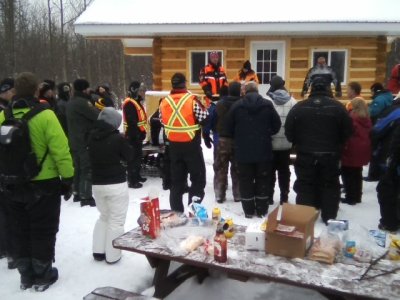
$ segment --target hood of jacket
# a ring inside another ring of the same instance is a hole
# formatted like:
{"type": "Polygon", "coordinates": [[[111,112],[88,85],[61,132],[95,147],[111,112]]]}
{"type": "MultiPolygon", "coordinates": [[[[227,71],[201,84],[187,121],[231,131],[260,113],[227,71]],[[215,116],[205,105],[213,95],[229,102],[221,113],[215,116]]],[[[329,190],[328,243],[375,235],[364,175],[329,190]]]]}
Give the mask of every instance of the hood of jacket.
{"type": "Polygon", "coordinates": [[[96,121],[95,121],[93,129],[91,132],[91,139],[96,140],[100,140],[104,139],[110,135],[116,133],[120,132],[116,129],[114,127],[103,120],[98,120],[96,121]]]}
{"type": "Polygon", "coordinates": [[[261,107],[266,106],[268,105],[268,101],[262,97],[259,93],[255,92],[250,92],[245,95],[242,100],[242,104],[245,109],[251,114],[255,114],[259,112],[261,107]]]}
{"type": "Polygon", "coordinates": [[[233,103],[239,100],[240,99],[242,98],[239,96],[233,96],[229,95],[224,97],[223,96],[223,100],[222,98],[221,100],[231,103],[233,103]]]}
{"type": "Polygon", "coordinates": [[[267,95],[270,96],[273,101],[276,105],[283,105],[287,103],[291,98],[291,96],[286,90],[282,89],[279,89],[272,92],[268,92],[267,95]]]}
{"type": "Polygon", "coordinates": [[[393,96],[391,92],[387,90],[380,90],[376,92],[372,97],[374,99],[378,97],[378,96],[387,98],[388,99],[392,100],[393,98],[393,96]]]}

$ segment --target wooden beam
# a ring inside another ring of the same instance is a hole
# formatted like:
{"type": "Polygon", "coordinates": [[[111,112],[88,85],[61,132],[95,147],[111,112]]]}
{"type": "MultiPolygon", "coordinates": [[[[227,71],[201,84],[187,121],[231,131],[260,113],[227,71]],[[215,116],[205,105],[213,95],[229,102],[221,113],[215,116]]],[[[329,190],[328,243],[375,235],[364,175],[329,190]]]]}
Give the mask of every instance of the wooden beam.
{"type": "Polygon", "coordinates": [[[140,56],[152,56],[153,54],[153,48],[149,47],[127,47],[125,48],[124,49],[124,53],[125,55],[140,56]]]}

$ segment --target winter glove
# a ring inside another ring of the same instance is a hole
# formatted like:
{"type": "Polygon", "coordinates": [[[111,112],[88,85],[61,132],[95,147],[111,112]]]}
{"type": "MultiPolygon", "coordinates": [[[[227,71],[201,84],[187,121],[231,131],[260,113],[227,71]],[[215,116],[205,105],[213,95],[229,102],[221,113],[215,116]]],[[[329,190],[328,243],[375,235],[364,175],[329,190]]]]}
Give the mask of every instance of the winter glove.
{"type": "Polygon", "coordinates": [[[339,98],[342,97],[342,92],[340,91],[336,91],[335,96],[335,97],[339,98]]]}
{"type": "Polygon", "coordinates": [[[212,147],[212,143],[213,141],[210,137],[209,135],[203,134],[203,139],[205,144],[208,149],[210,149],[212,147]]]}
{"type": "Polygon", "coordinates": [[[61,181],[61,188],[60,186],[61,191],[61,195],[65,196],[64,197],[64,200],[68,201],[71,197],[73,192],[72,189],[73,178],[72,177],[70,178],[63,178],[61,181]]]}
{"type": "Polygon", "coordinates": [[[211,99],[213,101],[218,101],[220,98],[219,94],[218,96],[213,95],[211,99]]]}
{"type": "Polygon", "coordinates": [[[207,91],[209,90],[205,91],[205,95],[208,99],[212,99],[213,95],[212,95],[211,91],[207,91]]]}

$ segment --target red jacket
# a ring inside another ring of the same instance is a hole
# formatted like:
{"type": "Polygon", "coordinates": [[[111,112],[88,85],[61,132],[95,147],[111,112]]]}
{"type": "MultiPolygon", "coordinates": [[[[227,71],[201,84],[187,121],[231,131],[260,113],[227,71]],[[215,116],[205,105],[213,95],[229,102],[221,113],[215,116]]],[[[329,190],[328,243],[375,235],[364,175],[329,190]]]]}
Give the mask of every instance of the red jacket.
{"type": "Polygon", "coordinates": [[[400,90],[400,64],[398,64],[394,66],[391,71],[391,76],[387,84],[387,89],[393,93],[391,94],[397,94],[400,90]]]}
{"type": "Polygon", "coordinates": [[[358,116],[353,113],[349,113],[352,119],[353,127],[353,134],[347,141],[344,148],[341,161],[343,166],[352,167],[361,167],[368,164],[370,160],[371,154],[371,145],[370,134],[372,127],[372,123],[370,118],[362,118],[358,116]]]}

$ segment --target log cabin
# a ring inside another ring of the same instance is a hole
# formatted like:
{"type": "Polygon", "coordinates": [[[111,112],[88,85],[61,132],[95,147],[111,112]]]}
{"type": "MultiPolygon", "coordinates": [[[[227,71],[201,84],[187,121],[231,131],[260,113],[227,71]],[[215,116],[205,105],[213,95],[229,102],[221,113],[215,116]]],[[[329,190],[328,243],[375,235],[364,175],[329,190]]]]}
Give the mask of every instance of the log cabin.
{"type": "Polygon", "coordinates": [[[278,1],[264,0],[254,0],[250,2],[221,0],[208,2],[173,0],[94,0],[75,22],[75,32],[89,39],[119,39],[123,42],[125,55],[146,55],[152,57],[153,91],[166,91],[170,89],[170,79],[173,73],[182,72],[187,76],[189,90],[195,93],[202,94],[198,77],[200,69],[208,62],[208,54],[212,51],[218,51],[229,80],[233,78],[246,60],[250,60],[252,67],[257,73],[260,83],[259,90],[263,96],[268,89],[271,77],[277,74],[285,79],[287,88],[298,100],[307,71],[315,64],[317,57],[325,55],[328,64],[335,70],[342,84],[343,94],[342,101],[346,96],[346,86],[348,82],[357,81],[363,86],[362,94],[366,99],[370,98],[370,86],[375,82],[385,82],[386,63],[391,41],[400,35],[400,0],[338,0],[327,2],[319,0],[305,0],[301,1],[283,0],[278,1]]]}

